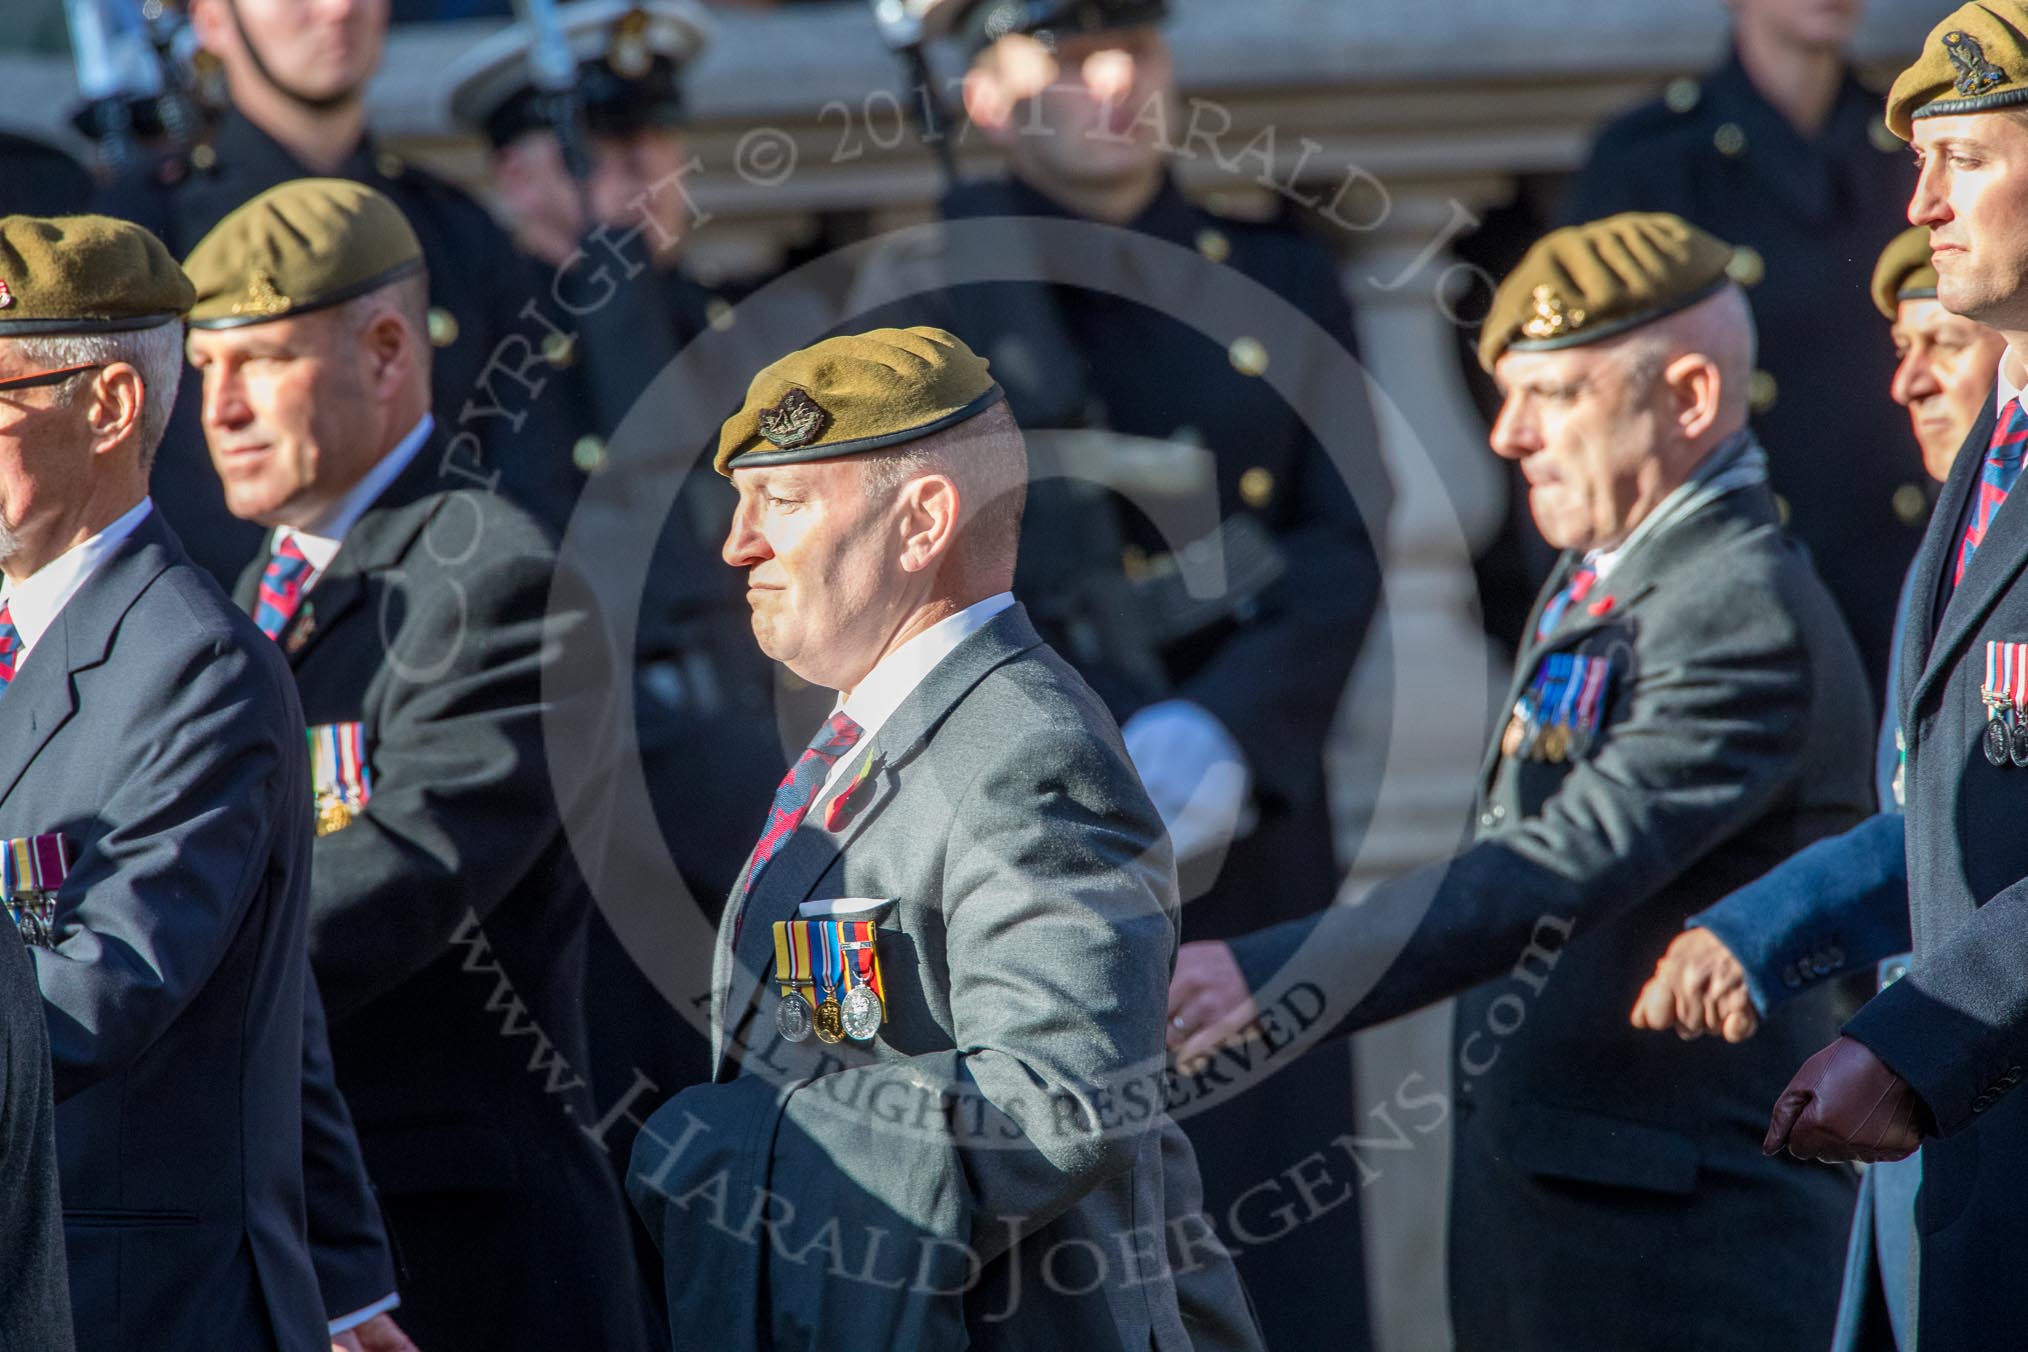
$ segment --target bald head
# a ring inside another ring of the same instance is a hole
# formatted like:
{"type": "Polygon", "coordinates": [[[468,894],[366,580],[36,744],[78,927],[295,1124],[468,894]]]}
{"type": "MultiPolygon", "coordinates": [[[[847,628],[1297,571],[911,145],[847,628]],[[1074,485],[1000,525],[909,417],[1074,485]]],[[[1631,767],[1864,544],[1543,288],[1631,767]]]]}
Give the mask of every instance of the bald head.
{"type": "Polygon", "coordinates": [[[958,530],[944,569],[950,597],[959,608],[1011,588],[1028,479],[1025,438],[1004,400],[974,418],[893,450],[862,456],[863,488],[872,497],[890,499],[915,480],[933,474],[953,484],[960,504],[958,530]]]}
{"type": "Polygon", "coordinates": [[[1630,386],[1647,392],[1666,379],[1679,386],[1700,380],[1711,382],[1709,424],[1686,434],[1686,439],[1706,451],[1746,426],[1750,410],[1751,383],[1757,355],[1757,339],[1749,305],[1742,290],[1734,284],[1683,310],[1653,322],[1601,347],[1616,352],[1630,386]]]}

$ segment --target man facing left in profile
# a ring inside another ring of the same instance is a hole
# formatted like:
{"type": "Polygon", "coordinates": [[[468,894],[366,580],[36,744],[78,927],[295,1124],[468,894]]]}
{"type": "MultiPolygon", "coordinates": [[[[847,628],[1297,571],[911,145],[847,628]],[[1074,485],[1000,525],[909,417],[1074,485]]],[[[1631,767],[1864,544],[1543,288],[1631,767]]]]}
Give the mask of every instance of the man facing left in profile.
{"type": "Polygon", "coordinates": [[[1229,1258],[1208,1233],[1173,1267],[1165,1253],[1170,1213],[1193,1219],[1196,1168],[1182,1133],[1161,1111],[1163,993],[1177,941],[1177,886],[1161,823],[1098,696],[1041,638],[1010,590],[1028,474],[1024,440],[986,363],[946,331],[919,327],[834,338],[769,366],[723,429],[717,461],[741,497],[723,556],[745,572],[759,646],[808,682],[840,692],[837,708],[783,781],[720,924],[713,981],[714,1080],[672,1098],[637,1138],[628,1190],[663,1251],[675,1348],[1176,1348],[1257,1349],[1260,1340],[1229,1258]],[[730,1219],[761,1204],[773,1236],[730,1219]]]}
{"type": "Polygon", "coordinates": [[[78,1347],[323,1352],[331,1345],[305,1233],[302,1130],[303,1018],[310,823],[301,788],[309,773],[298,700],[281,655],[187,557],[147,496],[148,473],[181,376],[181,320],[194,291],[163,246],[140,227],[99,217],[27,218],[0,218],[0,779],[0,838],[5,838],[10,912],[31,949],[48,1023],[70,1285],[78,1347]]]}

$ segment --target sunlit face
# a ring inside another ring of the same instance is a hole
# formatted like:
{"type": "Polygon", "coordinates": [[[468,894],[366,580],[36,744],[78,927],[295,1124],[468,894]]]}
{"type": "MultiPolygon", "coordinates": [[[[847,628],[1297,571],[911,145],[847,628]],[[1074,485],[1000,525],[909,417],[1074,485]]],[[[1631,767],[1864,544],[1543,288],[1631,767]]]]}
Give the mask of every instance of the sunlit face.
{"type": "Polygon", "coordinates": [[[1654,453],[1663,429],[1663,411],[1656,406],[1652,391],[1634,388],[1613,345],[1596,344],[1545,352],[1504,351],[1495,364],[1495,376],[1504,399],[1489,439],[1494,452],[1518,463],[1528,485],[1530,513],[1546,542],[1559,549],[1610,549],[1621,543],[1660,496],[1656,487],[1661,474],[1654,453]]]}
{"type": "Polygon", "coordinates": [[[1891,333],[1899,360],[1891,386],[1892,398],[1907,408],[1928,476],[1942,482],[1989,396],[2006,342],[1998,332],[1948,311],[1935,299],[1911,299],[1900,302],[1891,333]]]}
{"type": "Polygon", "coordinates": [[[1920,175],[1907,212],[1910,223],[1929,226],[1933,263],[1939,276],[1938,298],[1948,310],[2004,331],[2028,327],[2028,121],[2005,112],[1931,117],[1913,122],[1913,144],[1920,175]]]}
{"type": "Polygon", "coordinates": [[[340,319],[342,311],[329,309],[234,329],[190,331],[185,352],[202,379],[202,421],[213,464],[221,480],[229,510],[237,517],[267,525],[308,526],[337,503],[370,465],[378,449],[375,427],[377,404],[369,395],[364,356],[340,319]]]}
{"type": "Polygon", "coordinates": [[[1054,51],[1027,35],[1008,35],[982,54],[973,69],[974,96],[986,108],[988,121],[1004,124],[994,134],[1027,177],[1081,184],[1104,184],[1145,175],[1161,162],[1175,97],[1173,59],[1158,27],[1144,25],[1058,39],[1054,51]]]}
{"type": "Polygon", "coordinates": [[[902,531],[893,494],[878,498],[865,491],[865,466],[851,457],[771,467],[733,470],[739,500],[722,556],[729,565],[747,570],[753,631],[763,652],[812,684],[847,690],[874,664],[897,625],[906,577],[896,561],[902,531]]]}
{"type": "MultiPolygon", "coordinates": [[[[92,438],[80,397],[64,408],[60,387],[43,386],[29,389],[0,390],[0,563],[14,557],[24,532],[35,520],[72,509],[87,492],[92,438]]],[[[12,342],[0,341],[0,382],[35,375],[47,368],[21,358],[12,342]]],[[[92,379],[91,371],[76,376],[79,381],[92,379]]]]}
{"type": "Polygon", "coordinates": [[[1851,43],[1863,13],[1863,0],[1728,0],[1740,20],[1795,46],[1843,50],[1851,43]]]}
{"type": "Polygon", "coordinates": [[[254,57],[278,83],[300,96],[321,100],[346,97],[361,92],[379,65],[388,30],[390,0],[202,0],[199,31],[207,48],[218,56],[233,81],[261,80],[254,57]]]}

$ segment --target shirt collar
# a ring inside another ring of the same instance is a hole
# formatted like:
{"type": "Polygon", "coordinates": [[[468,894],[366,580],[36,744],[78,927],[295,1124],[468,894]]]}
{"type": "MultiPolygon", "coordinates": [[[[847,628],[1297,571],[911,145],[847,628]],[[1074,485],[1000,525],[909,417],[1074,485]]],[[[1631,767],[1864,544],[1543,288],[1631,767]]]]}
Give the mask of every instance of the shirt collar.
{"type": "Polygon", "coordinates": [[[867,744],[927,675],[967,638],[1013,604],[1013,593],[1003,591],[951,615],[915,636],[884,657],[839,707],[862,729],[861,744],[867,744]]]}
{"type": "Polygon", "coordinates": [[[146,497],[94,536],[82,541],[26,579],[5,585],[3,599],[18,635],[16,666],[52,626],[63,609],[121,543],[128,538],[152,510],[152,499],[146,497]]]}
{"type": "Polygon", "coordinates": [[[426,413],[418,424],[355,485],[324,518],[307,528],[277,527],[271,542],[271,550],[292,537],[317,575],[326,571],[338,553],[347,534],[370,507],[414,460],[433,430],[433,415],[426,413]]]}
{"type": "Polygon", "coordinates": [[[2028,358],[2018,357],[2011,347],[2004,351],[1997,371],[1995,402],[1996,412],[2004,412],[2008,404],[2021,396],[2024,387],[2013,380],[2014,373],[2028,375],[2028,358]]]}

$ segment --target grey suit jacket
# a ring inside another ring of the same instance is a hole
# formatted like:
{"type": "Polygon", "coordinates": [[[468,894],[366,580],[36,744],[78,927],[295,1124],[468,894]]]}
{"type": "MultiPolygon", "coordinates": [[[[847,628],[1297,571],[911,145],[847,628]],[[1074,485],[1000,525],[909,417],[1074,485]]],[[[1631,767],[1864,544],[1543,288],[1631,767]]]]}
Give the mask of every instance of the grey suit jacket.
{"type": "Polygon", "coordinates": [[[721,924],[714,985],[715,1083],[684,1091],[651,1120],[636,1148],[629,1189],[666,1257],[675,1347],[950,1347],[1132,1349],[1254,1345],[1251,1317],[1227,1256],[1208,1240],[1179,1288],[1164,1259],[1172,1200],[1193,1188],[1194,1160],[1163,1108],[1163,1012],[1178,930],[1173,866],[1159,822],[1096,695],[1042,642],[1019,606],[996,617],[941,662],[852,760],[874,767],[841,816],[830,818],[826,794],[721,924]],[[793,917],[806,899],[889,898],[877,921],[888,1018],[874,1043],[786,1044],[775,1036],[772,922],[793,917]],[[724,1182],[735,1215],[760,1197],[772,1238],[715,1222],[696,1191],[724,1182]]]}
{"type": "Polygon", "coordinates": [[[57,900],[54,947],[32,953],[49,1023],[61,1188],[78,1346],[322,1351],[329,1346],[306,1241],[302,1133],[304,947],[311,829],[302,715],[282,655],[190,561],[157,513],[120,544],[57,616],[0,698],[0,837],[64,832],[78,853],[57,900]]]}
{"type": "MultiPolygon", "coordinates": [[[[1358,903],[1248,936],[1234,950],[1265,1005],[1284,981],[1308,978],[1328,996],[1320,1025],[1347,1031],[1383,1021],[1447,995],[1458,994],[1450,1303],[1460,1346],[1524,1350],[1638,1346],[1648,1352],[1824,1346],[1829,1336],[1853,1183],[1847,1171],[1760,1155],[1760,1129],[1794,1067],[1835,1034],[1840,1009],[1824,990],[1796,1000],[1746,1045],[1660,1037],[1629,1026],[1640,985],[1685,919],[1805,846],[1850,826],[1870,807],[1871,717],[1859,658],[1822,585],[1779,527],[1771,493],[1755,484],[1710,501],[1624,557],[1594,598],[1520,653],[1509,708],[1542,662],[1561,652],[1609,659],[1614,673],[1596,742],[1579,758],[1551,764],[1506,753],[1497,732],[1485,758],[1473,843],[1455,858],[1390,880],[1358,903]]],[[[1567,556],[1542,595],[1547,602],[1577,563],[1567,556]]]]}

